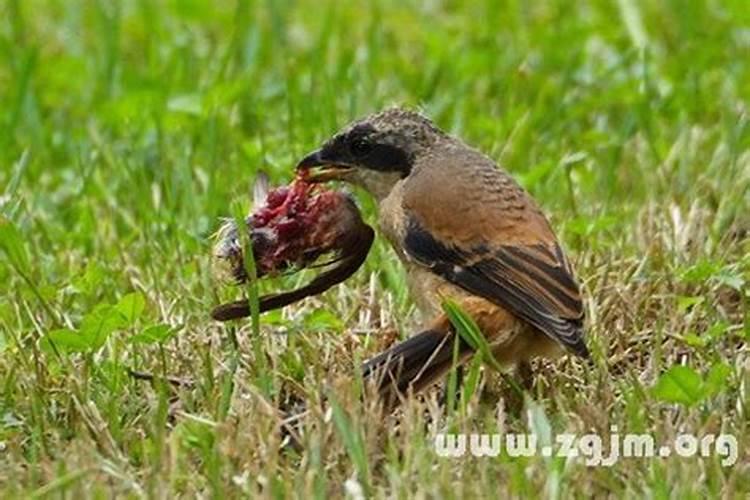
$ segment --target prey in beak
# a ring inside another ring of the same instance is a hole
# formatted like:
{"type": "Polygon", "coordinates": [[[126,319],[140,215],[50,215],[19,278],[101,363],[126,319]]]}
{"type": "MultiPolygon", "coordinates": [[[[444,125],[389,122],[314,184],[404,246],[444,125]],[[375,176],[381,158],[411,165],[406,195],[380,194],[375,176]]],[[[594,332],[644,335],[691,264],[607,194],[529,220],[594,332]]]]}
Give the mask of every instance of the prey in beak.
{"type": "Polygon", "coordinates": [[[337,180],[342,181],[348,180],[349,176],[353,173],[354,168],[326,158],[324,151],[319,149],[311,153],[305,157],[297,164],[296,169],[298,172],[306,174],[305,178],[308,182],[315,183],[320,183],[337,180]]]}

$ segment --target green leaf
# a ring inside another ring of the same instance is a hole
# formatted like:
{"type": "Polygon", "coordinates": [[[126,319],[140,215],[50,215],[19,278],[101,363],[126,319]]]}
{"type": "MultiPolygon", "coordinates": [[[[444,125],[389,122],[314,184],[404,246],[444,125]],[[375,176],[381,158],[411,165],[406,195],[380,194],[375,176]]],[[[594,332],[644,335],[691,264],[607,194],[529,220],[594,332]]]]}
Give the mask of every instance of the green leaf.
{"type": "Polygon", "coordinates": [[[300,383],[303,383],[306,366],[302,356],[298,352],[291,349],[286,349],[280,358],[281,364],[283,368],[282,373],[286,376],[300,383]]]}
{"type": "Polygon", "coordinates": [[[717,394],[721,392],[725,388],[727,379],[732,374],[732,369],[727,363],[720,362],[713,365],[708,374],[704,385],[705,387],[705,392],[707,396],[717,394]]]}
{"type": "Polygon", "coordinates": [[[589,236],[597,233],[601,233],[616,227],[621,221],[617,216],[604,214],[599,216],[593,217],[589,216],[585,217],[576,217],[567,222],[566,228],[573,233],[584,236],[589,236]]]}
{"type": "Polygon", "coordinates": [[[134,335],[129,338],[129,341],[133,343],[146,344],[151,344],[165,341],[172,337],[176,331],[173,327],[167,324],[156,324],[148,327],[138,334],[134,335]]]}
{"type": "Polygon", "coordinates": [[[90,295],[97,290],[104,279],[105,275],[103,268],[96,262],[92,261],[87,265],[83,274],[76,277],[72,280],[72,285],[77,291],[86,295],[90,295]]]}
{"type": "Polygon", "coordinates": [[[702,379],[698,373],[687,366],[678,365],[672,367],[659,378],[653,389],[653,393],[656,398],[660,400],[672,403],[677,403],[690,406],[698,402],[703,398],[704,394],[702,379]]]}
{"type": "Polygon", "coordinates": [[[745,284],[745,280],[741,272],[735,269],[731,266],[722,267],[720,262],[705,259],[687,268],[679,274],[679,279],[684,282],[689,283],[704,283],[709,280],[732,288],[739,291],[743,289],[745,284]]]}
{"type": "Polygon", "coordinates": [[[730,325],[725,321],[719,321],[707,329],[704,335],[710,339],[717,339],[723,336],[730,331],[730,325]]]}
{"type": "Polygon", "coordinates": [[[461,337],[474,349],[480,353],[484,361],[491,365],[495,370],[502,371],[502,368],[494,357],[488,343],[475,321],[467,314],[454,302],[446,299],[443,303],[443,308],[449,319],[461,337]]]}
{"type": "Polygon", "coordinates": [[[22,179],[26,172],[30,157],[29,150],[25,149],[18,161],[15,162],[12,168],[12,173],[5,187],[4,195],[0,199],[0,210],[4,214],[9,217],[16,211],[20,203],[17,193],[19,187],[22,179]],[[16,200],[11,204],[9,200],[16,200]]]}
{"type": "Polygon", "coordinates": [[[7,256],[13,266],[22,272],[27,272],[29,268],[29,260],[24,243],[23,236],[13,223],[6,218],[0,215],[0,248],[7,256]]]}
{"type": "MultiPolygon", "coordinates": [[[[250,309],[253,338],[259,338],[260,329],[259,295],[256,264],[253,251],[243,251],[243,265],[248,279],[245,287],[247,291],[248,303],[250,309]]],[[[241,228],[245,227],[246,223],[244,214],[247,210],[243,210],[240,204],[236,203],[232,205],[232,212],[236,227],[241,228]]],[[[239,231],[240,239],[240,248],[249,250],[252,246],[248,231],[239,231]]],[[[260,345],[257,341],[253,343],[254,349],[257,351],[260,345]]]]}
{"type": "Polygon", "coordinates": [[[692,331],[686,333],[683,337],[685,343],[693,347],[704,347],[715,341],[724,335],[729,331],[729,324],[724,321],[720,321],[709,327],[706,331],[699,335],[692,331]]]}
{"type": "Polygon", "coordinates": [[[547,160],[530,168],[525,172],[518,176],[520,182],[527,190],[531,190],[543,181],[553,171],[556,166],[555,161],[547,160]]]}
{"type": "Polygon", "coordinates": [[[170,98],[167,104],[168,111],[179,113],[183,113],[195,116],[201,116],[203,112],[203,106],[202,97],[198,94],[192,93],[194,94],[186,94],[177,96],[170,98]]]}
{"type": "Polygon", "coordinates": [[[0,322],[4,321],[9,322],[14,315],[14,309],[10,302],[0,302],[0,322]]]}
{"type": "Polygon", "coordinates": [[[52,351],[51,343],[58,349],[70,352],[85,352],[89,350],[91,346],[87,338],[74,330],[65,328],[51,331],[42,339],[42,348],[48,351],[52,351]]]}
{"type": "Polygon", "coordinates": [[[117,329],[127,326],[128,322],[120,310],[115,306],[104,304],[97,307],[90,313],[85,316],[82,322],[80,330],[83,335],[92,349],[97,349],[103,346],[110,334],[117,329]]]}
{"type": "Polygon", "coordinates": [[[680,280],[687,283],[702,283],[706,281],[721,270],[721,265],[717,262],[705,259],[704,259],[682,271],[679,275],[680,280]]]}
{"type": "Polygon", "coordinates": [[[481,357],[475,357],[471,359],[468,370],[464,379],[460,397],[461,397],[463,410],[465,411],[469,402],[478,389],[480,384],[481,374],[482,358],[481,357]]]}
{"type": "Polygon", "coordinates": [[[363,437],[359,428],[352,423],[338,402],[334,397],[330,397],[333,422],[336,429],[343,442],[347,452],[355,467],[359,480],[362,482],[365,489],[369,491],[369,481],[370,477],[369,468],[369,463],[363,437]]]}
{"type": "Polygon", "coordinates": [[[129,325],[134,324],[144,311],[146,302],[144,296],[139,292],[132,292],[122,297],[116,306],[117,310],[121,313],[129,325]]]}
{"type": "Polygon", "coordinates": [[[696,335],[696,334],[691,332],[684,335],[683,338],[686,344],[692,347],[705,347],[708,343],[708,339],[704,337],[696,335]]]}
{"type": "Polygon", "coordinates": [[[303,326],[309,331],[321,331],[326,330],[343,331],[344,325],[340,318],[329,311],[324,309],[318,309],[304,317],[303,326]]]}
{"type": "Polygon", "coordinates": [[[282,309],[277,309],[275,310],[266,312],[263,317],[263,322],[265,325],[282,326],[290,327],[295,323],[284,318],[282,309]]]}
{"type": "Polygon", "coordinates": [[[677,308],[679,312],[684,312],[693,307],[702,304],[705,300],[705,298],[700,296],[679,296],[677,299],[677,308]]]}

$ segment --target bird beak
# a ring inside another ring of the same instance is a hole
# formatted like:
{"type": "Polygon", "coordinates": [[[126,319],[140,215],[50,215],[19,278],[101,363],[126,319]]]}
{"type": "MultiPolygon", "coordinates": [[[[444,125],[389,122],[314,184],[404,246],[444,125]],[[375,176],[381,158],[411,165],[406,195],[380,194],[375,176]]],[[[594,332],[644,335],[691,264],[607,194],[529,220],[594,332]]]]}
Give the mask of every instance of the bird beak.
{"type": "Polygon", "coordinates": [[[310,182],[320,183],[335,180],[345,180],[354,169],[349,166],[339,164],[327,158],[323,150],[319,149],[311,153],[302,159],[297,165],[296,170],[309,172],[307,179],[310,182]]]}

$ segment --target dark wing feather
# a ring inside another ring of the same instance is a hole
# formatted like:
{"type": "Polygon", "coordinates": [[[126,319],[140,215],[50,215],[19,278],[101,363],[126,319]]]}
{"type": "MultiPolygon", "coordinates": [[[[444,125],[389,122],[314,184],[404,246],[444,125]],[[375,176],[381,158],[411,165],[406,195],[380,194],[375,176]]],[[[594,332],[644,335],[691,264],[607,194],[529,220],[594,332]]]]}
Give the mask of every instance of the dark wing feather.
{"type": "Polygon", "coordinates": [[[551,247],[543,244],[506,245],[477,244],[469,249],[440,243],[412,217],[408,224],[403,246],[409,256],[450,282],[470,292],[506,308],[514,314],[580,356],[588,358],[588,352],[583,340],[583,308],[578,287],[566,259],[556,242],[551,247]]]}

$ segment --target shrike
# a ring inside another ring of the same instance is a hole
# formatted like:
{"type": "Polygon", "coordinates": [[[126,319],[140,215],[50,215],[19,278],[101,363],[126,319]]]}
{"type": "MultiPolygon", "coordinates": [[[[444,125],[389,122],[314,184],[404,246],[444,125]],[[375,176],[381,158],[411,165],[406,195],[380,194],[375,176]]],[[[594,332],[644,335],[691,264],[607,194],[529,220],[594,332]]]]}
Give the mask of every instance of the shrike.
{"type": "Polygon", "coordinates": [[[361,186],[375,197],[379,205],[379,227],[404,264],[412,297],[428,322],[423,331],[365,362],[363,376],[377,378],[381,393],[390,400],[408,390],[419,391],[447,373],[453,362],[454,342],[459,341],[459,362],[464,362],[474,354],[473,348],[458,336],[441,305],[446,298],[455,302],[476,321],[498,363],[515,367],[535,357],[554,357],[568,351],[585,358],[589,355],[583,339],[584,312],[579,289],[573,271],[545,215],[528,193],[490,158],[437,128],[428,118],[416,112],[393,107],[350,124],[301,161],[297,169],[310,169],[313,182],[339,180],[361,186]]]}

